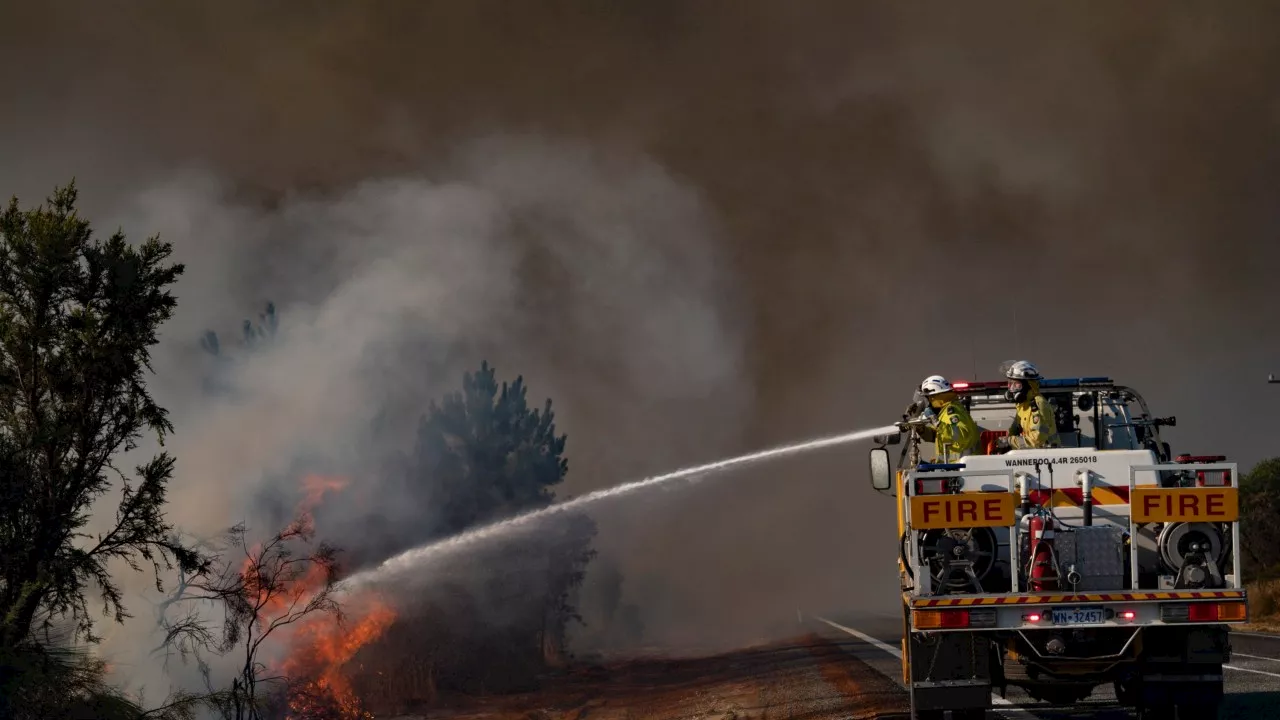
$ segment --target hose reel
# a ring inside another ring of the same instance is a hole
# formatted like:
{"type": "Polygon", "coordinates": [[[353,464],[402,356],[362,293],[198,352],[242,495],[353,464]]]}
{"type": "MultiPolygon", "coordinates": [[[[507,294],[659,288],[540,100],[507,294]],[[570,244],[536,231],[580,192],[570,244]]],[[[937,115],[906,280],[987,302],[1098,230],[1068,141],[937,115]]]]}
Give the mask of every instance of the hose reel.
{"type": "Polygon", "coordinates": [[[1225,583],[1221,569],[1227,561],[1228,554],[1231,549],[1229,537],[1219,524],[1201,522],[1168,523],[1162,527],[1157,538],[1157,548],[1161,562],[1169,571],[1175,574],[1175,589],[1191,588],[1222,587],[1225,583]]]}
{"type": "Polygon", "coordinates": [[[953,528],[942,530],[927,530],[920,533],[919,543],[921,558],[928,566],[935,594],[962,592],[983,593],[982,582],[995,566],[998,548],[997,538],[990,527],[972,528],[953,528]]]}

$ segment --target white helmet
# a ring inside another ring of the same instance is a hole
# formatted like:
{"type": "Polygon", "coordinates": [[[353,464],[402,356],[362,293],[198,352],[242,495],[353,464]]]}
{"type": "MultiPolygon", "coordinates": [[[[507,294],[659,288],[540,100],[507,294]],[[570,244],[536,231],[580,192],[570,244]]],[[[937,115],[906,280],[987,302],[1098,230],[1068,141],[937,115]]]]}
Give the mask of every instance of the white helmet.
{"type": "Polygon", "coordinates": [[[1037,368],[1030,362],[1023,360],[1019,360],[1011,364],[1007,369],[1005,374],[1008,379],[1015,380],[1040,380],[1041,376],[1037,368]]]}
{"type": "Polygon", "coordinates": [[[926,397],[952,391],[952,385],[942,376],[936,374],[925,379],[920,386],[920,393],[926,397]]]}

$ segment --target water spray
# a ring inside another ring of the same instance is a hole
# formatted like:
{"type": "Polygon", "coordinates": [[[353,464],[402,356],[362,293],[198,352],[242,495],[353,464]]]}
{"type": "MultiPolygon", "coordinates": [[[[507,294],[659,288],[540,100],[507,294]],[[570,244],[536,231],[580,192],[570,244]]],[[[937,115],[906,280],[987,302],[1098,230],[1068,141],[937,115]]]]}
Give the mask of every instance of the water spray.
{"type": "Polygon", "coordinates": [[[701,476],[759,462],[851,443],[881,435],[900,432],[897,425],[825,437],[791,444],[686,468],[601,490],[471,530],[416,548],[405,551],[385,561],[378,567],[355,574],[341,582],[341,589],[348,590],[358,586],[386,579],[406,570],[418,567],[428,561],[533,524],[552,515],[610,498],[618,497],[677,480],[691,478],[701,480],[701,476]]]}

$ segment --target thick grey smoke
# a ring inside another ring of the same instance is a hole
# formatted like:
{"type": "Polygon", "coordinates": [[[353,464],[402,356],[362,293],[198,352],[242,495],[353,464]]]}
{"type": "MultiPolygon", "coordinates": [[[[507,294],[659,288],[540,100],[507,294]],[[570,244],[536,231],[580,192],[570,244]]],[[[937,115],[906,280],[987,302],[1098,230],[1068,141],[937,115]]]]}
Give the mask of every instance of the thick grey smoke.
{"type": "MultiPolygon", "coordinates": [[[[743,341],[713,224],[696,193],[644,159],[597,157],[581,144],[516,138],[487,140],[465,146],[439,170],[447,180],[428,180],[426,175],[368,180],[332,198],[291,198],[268,210],[236,204],[217,183],[193,174],[144,191],[125,209],[124,226],[172,237],[191,274],[178,287],[180,306],[156,361],[160,401],[172,408],[178,431],[169,448],[181,461],[170,517],[186,531],[207,537],[244,518],[259,536],[282,526],[288,518],[267,508],[293,507],[306,471],[339,474],[350,480],[343,496],[319,510],[319,530],[354,562],[376,561],[424,537],[426,510],[403,492],[402,477],[380,475],[382,454],[410,450],[419,418],[430,400],[457,388],[462,375],[487,358],[509,379],[522,372],[533,387],[532,403],[550,395],[561,413],[561,428],[575,438],[600,422],[625,434],[656,410],[681,416],[645,430],[651,444],[573,453],[574,469],[658,462],[695,432],[714,446],[728,447],[751,408],[742,365],[743,341]],[[281,321],[276,338],[250,353],[223,346],[217,359],[195,344],[205,327],[237,328],[235,312],[253,312],[266,297],[274,300],[281,321]]],[[[115,633],[106,651],[155,647],[136,642],[155,620],[146,614],[115,633]]]]}
{"type": "MultiPolygon", "coordinates": [[[[319,368],[282,379],[279,392],[320,382],[304,427],[340,426],[339,398],[369,400],[370,367],[428,394],[448,385],[482,351],[559,403],[570,443],[576,492],[738,450],[892,420],[922,376],[990,377],[1000,360],[1026,355],[1051,375],[1108,374],[1145,392],[1157,412],[1180,417],[1167,439],[1181,452],[1223,452],[1246,464],[1274,451],[1265,373],[1280,369],[1280,345],[1266,330],[1278,307],[1269,286],[1276,265],[1277,103],[1273,80],[1280,65],[1274,2],[1186,9],[1156,2],[1047,8],[1016,3],[880,5],[841,3],[548,3],[333,4],[303,13],[290,4],[146,5],[90,13],[79,3],[7,4],[0,22],[0,76],[17,110],[0,113],[0,182],[30,198],[74,173],[97,208],[170,233],[194,264],[174,344],[211,325],[227,329],[272,298],[301,335],[242,382],[322,353],[319,368]],[[453,238],[486,238],[430,262],[398,241],[430,206],[453,238]],[[404,288],[414,261],[449,270],[443,284],[404,288]],[[220,184],[170,185],[174,168],[204,166],[220,184]],[[357,350],[390,335],[414,344],[413,352],[357,350]],[[582,264],[546,283],[559,248],[582,264]],[[509,314],[474,326],[477,305],[509,314]],[[569,338],[536,325],[563,316],[569,338]],[[563,245],[524,236],[591,238],[563,245]],[[475,138],[524,136],[475,147],[475,138]],[[670,292],[664,271],[691,293],[670,292]],[[151,211],[131,205],[147,189],[151,211]],[[469,286],[469,272],[495,285],[469,286]]],[[[601,513],[604,559],[622,569],[622,595],[642,608],[650,643],[745,641],[794,616],[794,610],[892,609],[894,537],[890,503],[866,490],[861,448],[802,460],[601,513]]],[[[200,407],[175,376],[161,376],[179,413],[184,472],[240,463],[196,439],[201,431],[245,440],[252,463],[283,464],[302,445],[330,439],[275,425],[268,399],[248,400],[247,410],[200,407]]]]}

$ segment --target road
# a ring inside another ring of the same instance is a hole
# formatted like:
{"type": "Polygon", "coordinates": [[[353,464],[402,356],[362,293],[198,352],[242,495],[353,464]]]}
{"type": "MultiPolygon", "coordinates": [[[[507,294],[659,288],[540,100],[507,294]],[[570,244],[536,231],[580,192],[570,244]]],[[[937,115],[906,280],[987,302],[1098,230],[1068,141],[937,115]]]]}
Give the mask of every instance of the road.
{"type": "MultiPolygon", "coordinates": [[[[1221,717],[1236,720],[1268,720],[1280,713],[1280,636],[1238,632],[1232,634],[1232,661],[1225,670],[1227,695],[1221,717]]],[[[810,616],[803,617],[807,624],[823,628],[824,637],[841,639],[839,647],[899,684],[901,677],[900,653],[901,617],[839,615],[819,618],[810,616]]],[[[1089,717],[1101,720],[1118,720],[1132,717],[1132,713],[1117,705],[1110,689],[1099,688],[1094,697],[1073,708],[1049,708],[1032,700],[1015,688],[1010,688],[1008,698],[995,697],[995,715],[1012,720],[1030,720],[1034,718],[1049,720],[1089,717]]]]}

